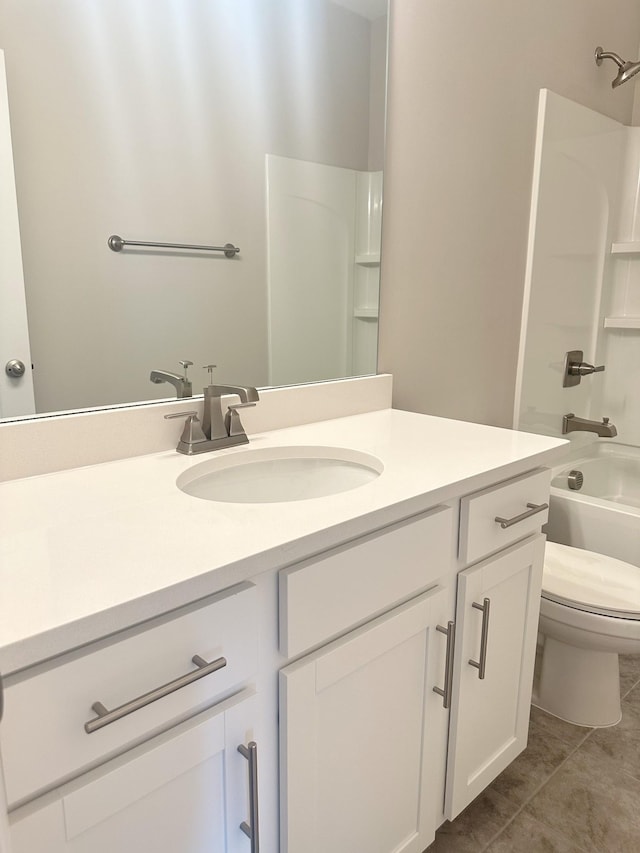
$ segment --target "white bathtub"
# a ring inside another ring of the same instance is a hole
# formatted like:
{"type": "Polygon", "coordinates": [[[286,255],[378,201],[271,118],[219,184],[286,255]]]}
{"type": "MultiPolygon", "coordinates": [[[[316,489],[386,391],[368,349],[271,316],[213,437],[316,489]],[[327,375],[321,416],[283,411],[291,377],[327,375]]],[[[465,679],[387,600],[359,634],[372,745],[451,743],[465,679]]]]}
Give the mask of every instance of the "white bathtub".
{"type": "Polygon", "coordinates": [[[585,447],[584,453],[553,471],[549,519],[546,529],[550,540],[607,554],[640,567],[640,448],[604,442],[585,447]],[[584,482],[581,490],[570,490],[567,475],[574,470],[582,471],[584,482]]]}

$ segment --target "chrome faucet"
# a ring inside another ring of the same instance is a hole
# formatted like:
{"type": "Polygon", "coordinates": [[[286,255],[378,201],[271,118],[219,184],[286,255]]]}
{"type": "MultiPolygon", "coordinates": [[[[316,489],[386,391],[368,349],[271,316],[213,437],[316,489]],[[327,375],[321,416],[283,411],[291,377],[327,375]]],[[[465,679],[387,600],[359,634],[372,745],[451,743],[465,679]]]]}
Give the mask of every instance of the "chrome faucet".
{"type": "MultiPolygon", "coordinates": [[[[194,411],[165,415],[165,419],[186,416],[184,429],[176,449],[187,456],[247,443],[249,441],[241,422],[238,409],[253,407],[260,398],[256,388],[249,386],[217,385],[210,384],[204,388],[204,411],[202,425],[194,411]],[[240,403],[229,405],[225,417],[222,413],[222,395],[233,395],[240,396],[240,403]]],[[[210,376],[215,365],[209,365],[210,376]]]]}
{"type": "Polygon", "coordinates": [[[150,381],[156,384],[166,382],[173,385],[176,389],[177,399],[192,397],[192,384],[187,375],[188,367],[194,363],[187,360],[178,361],[182,366],[184,371],[183,376],[168,371],[156,370],[152,370],[150,374],[150,381]]]}
{"type": "Polygon", "coordinates": [[[600,437],[613,438],[618,434],[615,425],[609,423],[609,418],[603,418],[601,422],[580,418],[573,413],[569,413],[563,416],[562,427],[562,435],[575,431],[584,431],[596,433],[600,437]]]}

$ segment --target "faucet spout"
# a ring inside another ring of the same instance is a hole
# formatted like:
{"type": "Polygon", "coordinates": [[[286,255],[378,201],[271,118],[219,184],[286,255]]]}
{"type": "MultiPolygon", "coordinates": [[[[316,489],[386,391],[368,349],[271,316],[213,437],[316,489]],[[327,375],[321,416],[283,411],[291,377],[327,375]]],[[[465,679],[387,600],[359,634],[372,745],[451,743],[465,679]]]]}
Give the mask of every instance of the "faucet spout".
{"type": "Polygon", "coordinates": [[[236,416],[233,420],[234,427],[232,431],[230,425],[231,421],[223,416],[221,398],[225,395],[236,395],[240,398],[241,406],[254,404],[259,401],[259,394],[256,388],[249,386],[224,385],[210,384],[204,388],[204,405],[203,428],[206,437],[211,441],[221,442],[223,446],[229,446],[230,442],[234,444],[248,441],[242,429],[236,411],[236,416]]]}
{"type": "Polygon", "coordinates": [[[155,384],[166,382],[174,386],[176,390],[177,399],[183,398],[192,397],[192,382],[185,377],[168,371],[158,370],[152,370],[150,374],[150,381],[155,384]]]}
{"type": "Polygon", "coordinates": [[[599,437],[612,438],[617,435],[617,430],[614,424],[609,423],[609,418],[604,417],[601,422],[577,417],[574,413],[569,413],[563,416],[562,429],[562,435],[575,431],[584,431],[596,433],[599,437]]]}
{"type": "Polygon", "coordinates": [[[209,385],[207,389],[212,396],[220,397],[224,395],[229,395],[234,394],[240,397],[241,403],[254,403],[259,401],[259,395],[257,389],[251,386],[221,385],[209,385]]]}

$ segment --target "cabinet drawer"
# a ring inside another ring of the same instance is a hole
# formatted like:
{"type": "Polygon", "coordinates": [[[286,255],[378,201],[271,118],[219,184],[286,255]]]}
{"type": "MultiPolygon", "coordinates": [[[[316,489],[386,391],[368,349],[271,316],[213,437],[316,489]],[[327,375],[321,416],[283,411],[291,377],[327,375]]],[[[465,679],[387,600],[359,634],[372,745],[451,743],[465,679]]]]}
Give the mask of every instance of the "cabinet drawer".
{"type": "Polygon", "coordinates": [[[249,842],[239,825],[248,818],[250,803],[247,782],[247,762],[237,747],[256,739],[257,697],[254,691],[247,689],[56,789],[53,793],[13,811],[10,817],[12,849],[15,853],[135,853],[182,853],[198,851],[236,853],[249,853],[249,842]]]}
{"type": "Polygon", "coordinates": [[[539,530],[548,518],[548,505],[551,473],[549,469],[539,469],[464,497],[461,501],[459,556],[462,562],[468,564],[505,547],[539,530]],[[546,509],[538,508],[547,503],[546,509]]]}
{"type": "Polygon", "coordinates": [[[9,805],[22,802],[61,781],[73,777],[218,701],[255,673],[257,666],[256,593],[254,586],[246,582],[206,600],[118,634],[44,665],[8,678],[5,687],[5,715],[1,729],[3,761],[9,805]],[[127,713],[88,734],[84,724],[99,718],[92,706],[99,702],[110,711],[126,706],[127,713]],[[219,661],[218,668],[187,684],[177,680],[202,668],[191,660],[195,655],[207,662],[219,661]],[[150,700],[147,705],[132,701],[143,697],[150,700]],[[171,685],[172,693],[156,689],[171,685]],[[154,692],[165,694],[157,698],[154,692]]]}
{"type": "Polygon", "coordinates": [[[449,507],[438,507],[425,514],[388,527],[312,559],[279,572],[280,618],[280,649],[285,656],[290,657],[314,647],[431,586],[451,570],[454,537],[453,528],[453,510],[449,507]]]}

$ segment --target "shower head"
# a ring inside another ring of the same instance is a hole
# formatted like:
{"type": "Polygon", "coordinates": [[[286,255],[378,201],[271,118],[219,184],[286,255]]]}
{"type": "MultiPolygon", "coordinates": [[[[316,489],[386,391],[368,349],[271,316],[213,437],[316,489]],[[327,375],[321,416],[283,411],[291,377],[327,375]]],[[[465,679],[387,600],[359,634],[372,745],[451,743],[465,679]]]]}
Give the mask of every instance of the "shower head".
{"type": "Polygon", "coordinates": [[[640,70],[640,62],[623,61],[616,53],[604,51],[602,47],[598,46],[595,51],[595,61],[599,67],[602,63],[603,59],[610,59],[614,61],[618,67],[618,74],[612,82],[612,88],[618,87],[636,75],[640,70]]]}

